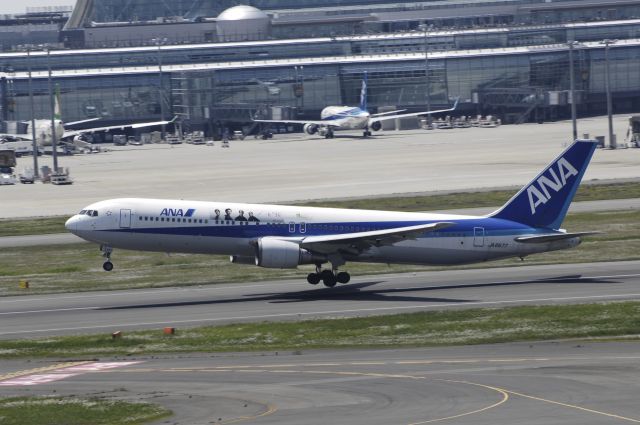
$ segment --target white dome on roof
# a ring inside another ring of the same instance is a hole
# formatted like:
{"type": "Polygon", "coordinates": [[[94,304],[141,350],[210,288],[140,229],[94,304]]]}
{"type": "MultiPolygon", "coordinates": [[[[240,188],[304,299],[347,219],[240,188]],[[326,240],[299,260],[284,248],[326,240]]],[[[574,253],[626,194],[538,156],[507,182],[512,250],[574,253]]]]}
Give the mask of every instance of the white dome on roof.
{"type": "Polygon", "coordinates": [[[217,35],[219,41],[237,41],[260,40],[268,38],[270,31],[271,21],[269,15],[258,9],[250,6],[240,5],[228,9],[222,12],[216,19],[217,35]]]}
{"type": "Polygon", "coordinates": [[[229,8],[222,12],[217,18],[218,21],[222,20],[227,21],[247,20],[260,19],[265,19],[269,20],[269,16],[264,12],[254,7],[245,5],[240,5],[233,7],[229,8]]]}

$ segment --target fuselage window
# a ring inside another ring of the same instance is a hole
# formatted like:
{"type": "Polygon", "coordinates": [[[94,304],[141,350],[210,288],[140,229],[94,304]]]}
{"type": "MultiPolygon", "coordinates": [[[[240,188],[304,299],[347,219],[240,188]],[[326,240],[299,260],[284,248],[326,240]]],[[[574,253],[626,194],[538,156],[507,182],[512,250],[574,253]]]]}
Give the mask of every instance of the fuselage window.
{"type": "Polygon", "coordinates": [[[139,216],[139,220],[142,220],[142,216],[139,216]]]}
{"type": "Polygon", "coordinates": [[[156,216],[155,221],[159,221],[159,218],[157,217],[156,216]]]}
{"type": "Polygon", "coordinates": [[[174,222],[177,220],[174,218],[171,219],[173,223],[174,222]]]}
{"type": "Polygon", "coordinates": [[[204,220],[205,224],[208,223],[208,220],[204,219],[206,220],[204,220]]]}

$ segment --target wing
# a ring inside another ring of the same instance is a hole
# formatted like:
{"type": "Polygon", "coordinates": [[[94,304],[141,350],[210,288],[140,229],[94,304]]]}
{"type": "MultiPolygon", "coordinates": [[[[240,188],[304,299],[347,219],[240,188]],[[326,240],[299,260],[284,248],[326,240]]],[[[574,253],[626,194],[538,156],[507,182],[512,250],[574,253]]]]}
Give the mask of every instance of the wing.
{"type": "Polygon", "coordinates": [[[518,242],[527,243],[544,243],[551,242],[573,238],[591,235],[601,234],[603,232],[577,232],[573,233],[559,233],[536,235],[528,235],[516,237],[514,240],[518,242]]]}
{"type": "Polygon", "coordinates": [[[173,120],[167,121],[146,122],[140,123],[133,123],[129,124],[100,127],[91,128],[79,130],[73,130],[65,131],[61,138],[65,138],[88,133],[92,133],[112,130],[115,129],[133,128],[133,129],[156,126],[172,124],[176,120],[177,116],[172,119],[173,120]]]}
{"type": "Polygon", "coordinates": [[[310,124],[319,126],[324,127],[332,127],[336,128],[341,126],[350,117],[341,118],[332,120],[321,120],[317,121],[303,120],[271,120],[253,119],[254,122],[274,123],[295,124],[310,124]]]}
{"type": "Polygon", "coordinates": [[[398,242],[410,239],[415,239],[419,236],[427,232],[431,232],[446,228],[456,224],[452,222],[438,222],[427,224],[373,231],[344,234],[305,237],[300,243],[300,247],[307,249],[313,252],[328,254],[341,251],[345,251],[356,254],[374,246],[392,245],[398,242]]]}
{"type": "Polygon", "coordinates": [[[458,104],[459,98],[454,103],[453,107],[446,109],[426,111],[411,113],[391,115],[380,116],[378,113],[377,116],[372,116],[369,121],[369,124],[380,121],[402,118],[433,114],[452,111],[456,109],[458,104]]]}
{"type": "Polygon", "coordinates": [[[398,110],[383,112],[381,113],[371,114],[371,117],[378,117],[392,114],[406,111],[406,109],[401,109],[403,110],[398,110]]]}
{"type": "Polygon", "coordinates": [[[16,134],[0,133],[0,141],[4,140],[5,141],[9,142],[14,141],[32,141],[31,137],[25,134],[16,134]]]}

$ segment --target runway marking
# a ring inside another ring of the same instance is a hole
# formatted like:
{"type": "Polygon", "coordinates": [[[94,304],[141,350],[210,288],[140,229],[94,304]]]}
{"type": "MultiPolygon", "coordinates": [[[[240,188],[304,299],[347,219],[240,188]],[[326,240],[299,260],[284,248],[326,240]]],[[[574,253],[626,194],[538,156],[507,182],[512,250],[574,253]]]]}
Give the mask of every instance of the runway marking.
{"type": "Polygon", "coordinates": [[[95,310],[101,308],[94,306],[92,307],[83,307],[71,308],[55,309],[33,310],[22,311],[4,312],[0,312],[0,315],[8,315],[31,314],[37,313],[58,312],[72,311],[81,310],[95,310]]]}
{"type": "Polygon", "coordinates": [[[107,325],[102,325],[78,327],[40,329],[20,331],[0,332],[0,335],[25,334],[48,332],[73,331],[81,330],[111,328],[116,327],[149,326],[155,326],[163,324],[181,324],[211,322],[242,320],[250,320],[297,316],[317,316],[331,314],[359,313],[385,311],[416,310],[441,309],[445,307],[464,307],[488,305],[499,305],[527,303],[569,301],[592,300],[598,299],[603,300],[609,300],[622,299],[634,297],[636,298],[640,297],[640,293],[631,293],[627,294],[603,295],[545,298],[524,299],[495,301],[482,301],[472,302],[401,306],[356,309],[334,310],[307,312],[303,311],[299,312],[270,314],[250,316],[240,316],[218,317],[203,319],[193,319],[187,320],[127,323],[115,323],[107,325]]]}
{"type": "MultiPolygon", "coordinates": [[[[429,380],[429,378],[423,376],[419,376],[400,374],[395,374],[343,371],[329,371],[307,370],[263,370],[258,372],[297,374],[301,373],[316,374],[324,374],[342,376],[355,376],[391,379],[429,380]]],[[[418,425],[438,422],[467,416],[483,412],[497,407],[503,404],[509,400],[509,395],[507,391],[487,385],[463,381],[459,381],[436,379],[438,381],[452,383],[459,383],[481,387],[497,392],[503,396],[500,400],[492,404],[475,410],[441,418],[432,419],[424,421],[410,423],[409,425],[418,425]]],[[[235,372],[245,373],[249,370],[235,370],[235,372]]]]}
{"type": "Polygon", "coordinates": [[[418,422],[411,423],[410,425],[419,425],[438,422],[447,420],[454,419],[479,413],[492,409],[501,405],[505,403],[509,400],[509,393],[499,388],[487,385],[464,381],[444,380],[440,380],[438,381],[453,383],[458,383],[477,386],[489,389],[497,392],[502,395],[502,399],[497,402],[493,404],[476,410],[455,415],[452,416],[434,419],[418,422]]]}
{"type": "Polygon", "coordinates": [[[259,414],[255,415],[245,416],[240,417],[226,420],[219,422],[212,422],[215,424],[223,425],[241,422],[249,420],[258,419],[258,418],[270,415],[276,412],[277,408],[273,405],[269,404],[266,404],[267,409],[263,412],[259,414]]]}
{"type": "MultiPolygon", "coordinates": [[[[295,368],[327,366],[382,365],[411,365],[428,364],[491,363],[543,362],[554,360],[577,360],[612,359],[624,359],[631,360],[640,358],[640,356],[617,356],[577,357],[541,358],[470,359],[448,360],[405,360],[382,362],[315,363],[256,365],[245,365],[193,368],[157,369],[151,368],[126,370],[125,372],[141,372],[145,373],[162,371],[163,372],[220,372],[239,373],[308,374],[342,376],[354,376],[389,379],[431,380],[430,376],[368,372],[294,369],[278,369],[282,368],[295,368]]],[[[454,419],[480,413],[497,407],[505,403],[510,399],[510,395],[517,396],[563,407],[634,423],[640,423],[640,419],[633,418],[534,396],[503,388],[474,382],[435,378],[433,381],[470,385],[488,389],[503,395],[500,400],[490,405],[471,411],[445,417],[410,423],[409,425],[421,425],[454,419]]],[[[254,417],[248,417],[245,419],[237,418],[241,420],[254,419],[254,417]]],[[[274,413],[266,411],[263,415],[274,413]]],[[[449,373],[448,370],[441,373],[449,373]]]]}
{"type": "Polygon", "coordinates": [[[88,361],[82,361],[80,362],[67,362],[54,365],[13,372],[1,375],[0,376],[0,385],[4,381],[28,375],[33,375],[35,374],[49,372],[83,364],[88,363],[88,361]]]}
{"type": "Polygon", "coordinates": [[[611,413],[600,411],[566,403],[556,401],[542,398],[521,393],[514,391],[503,389],[505,391],[511,394],[526,398],[551,404],[553,404],[573,409],[578,410],[609,417],[617,419],[628,422],[636,423],[640,423],[640,419],[636,419],[623,416],[611,413]]]}
{"type": "MultiPolygon", "coordinates": [[[[227,289],[250,289],[271,286],[291,286],[291,281],[273,282],[239,285],[227,285],[200,287],[159,288],[155,290],[137,290],[113,292],[98,294],[43,297],[14,297],[10,303],[59,300],[114,297],[129,297],[133,294],[138,295],[145,295],[149,294],[156,295],[164,293],[214,291],[216,292],[227,289]]],[[[382,278],[387,279],[409,277],[413,278],[434,273],[441,273],[441,271],[433,272],[419,272],[395,273],[374,276],[377,278],[382,278]]],[[[619,278],[640,277],[640,273],[633,274],[604,275],[596,276],[581,276],[581,279],[608,279],[619,278]]],[[[554,279],[554,277],[549,278],[542,278],[533,282],[529,279],[523,280],[514,280],[509,282],[516,283],[544,283],[545,280],[554,279]]],[[[362,283],[373,276],[364,276],[353,280],[352,283],[362,283]]],[[[428,287],[410,287],[402,289],[438,289],[438,286],[430,286],[428,287]]],[[[65,311],[66,309],[54,310],[35,310],[31,312],[65,311]]],[[[485,282],[482,284],[488,284],[503,283],[500,281],[485,282]]],[[[3,314],[17,314],[21,312],[8,312],[3,314]]],[[[104,308],[102,307],[86,307],[86,309],[97,308],[104,308]]],[[[526,267],[536,267],[534,266],[523,266],[526,267]]]]}
{"type": "Polygon", "coordinates": [[[142,363],[141,361],[132,361],[128,362],[75,362],[43,368],[29,370],[6,375],[0,378],[0,386],[30,386],[48,383],[91,372],[99,372],[115,368],[142,363]]]}

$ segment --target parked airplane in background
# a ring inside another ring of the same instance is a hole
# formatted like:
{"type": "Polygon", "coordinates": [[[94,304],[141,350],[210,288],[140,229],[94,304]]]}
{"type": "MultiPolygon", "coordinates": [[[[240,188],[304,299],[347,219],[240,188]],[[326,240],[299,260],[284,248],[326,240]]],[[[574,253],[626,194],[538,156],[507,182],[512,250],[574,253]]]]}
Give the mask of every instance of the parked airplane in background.
{"type": "Polygon", "coordinates": [[[350,275],[337,269],[348,262],[368,262],[414,264],[462,264],[512,257],[524,257],[532,254],[575,247],[581,242],[580,237],[594,232],[569,233],[559,228],[596,147],[593,141],[576,141],[500,209],[486,216],[472,216],[359,210],[155,199],[116,199],[97,202],[86,207],[66,222],[66,229],[84,239],[99,244],[105,258],[104,269],[110,271],[114,267],[110,260],[112,248],[167,252],[230,254],[232,263],[251,264],[268,268],[294,268],[303,264],[314,264],[317,269],[306,278],[310,284],[317,284],[321,279],[327,287],[350,281],[350,275]],[[330,263],[331,268],[323,270],[321,265],[330,263]]]}
{"type": "Polygon", "coordinates": [[[303,131],[310,135],[318,133],[326,138],[333,138],[334,131],[362,129],[364,138],[372,135],[370,130],[377,131],[381,130],[382,126],[382,121],[403,118],[420,116],[452,111],[457,108],[458,99],[452,108],[447,109],[400,114],[403,110],[392,111],[375,114],[370,114],[367,109],[367,75],[365,72],[362,84],[359,107],[339,106],[328,106],[321,111],[321,120],[317,121],[299,120],[270,120],[254,119],[255,122],[274,123],[303,124],[303,131]]]}
{"type": "MultiPolygon", "coordinates": [[[[80,136],[93,133],[119,129],[132,128],[134,129],[172,124],[178,116],[169,121],[142,122],[119,125],[105,126],[76,130],[69,129],[67,127],[100,120],[95,118],[79,121],[64,123],[61,118],[61,110],[59,96],[58,92],[55,97],[55,105],[53,125],[51,119],[34,119],[35,127],[36,140],[39,146],[51,146],[55,128],[56,143],[64,139],[71,139],[75,145],[81,144],[84,148],[87,143],[82,141],[80,136]]],[[[12,139],[26,141],[33,141],[32,134],[31,121],[26,121],[27,131],[23,134],[8,134],[4,133],[0,134],[0,139],[12,139]]]]}

